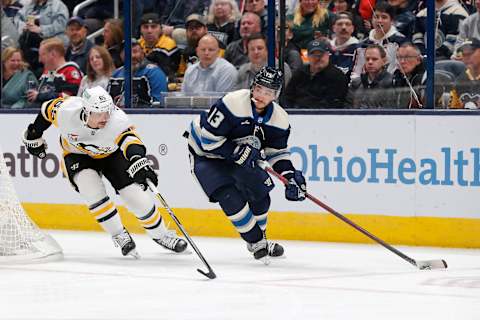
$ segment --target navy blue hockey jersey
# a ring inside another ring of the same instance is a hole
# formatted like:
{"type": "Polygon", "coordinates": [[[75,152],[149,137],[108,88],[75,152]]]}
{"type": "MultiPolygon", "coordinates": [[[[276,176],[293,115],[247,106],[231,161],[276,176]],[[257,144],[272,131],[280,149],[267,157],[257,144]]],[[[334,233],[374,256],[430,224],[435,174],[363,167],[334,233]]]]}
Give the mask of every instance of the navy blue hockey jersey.
{"type": "Polygon", "coordinates": [[[281,106],[274,102],[270,103],[266,108],[266,112],[261,116],[257,114],[248,89],[243,89],[229,93],[215,103],[208,112],[203,113],[192,121],[189,130],[188,143],[191,151],[200,156],[211,158],[229,159],[238,145],[248,144],[264,152],[266,158],[272,166],[280,160],[286,160],[291,165],[288,147],[288,140],[290,132],[290,125],[288,119],[288,115],[281,106]]]}

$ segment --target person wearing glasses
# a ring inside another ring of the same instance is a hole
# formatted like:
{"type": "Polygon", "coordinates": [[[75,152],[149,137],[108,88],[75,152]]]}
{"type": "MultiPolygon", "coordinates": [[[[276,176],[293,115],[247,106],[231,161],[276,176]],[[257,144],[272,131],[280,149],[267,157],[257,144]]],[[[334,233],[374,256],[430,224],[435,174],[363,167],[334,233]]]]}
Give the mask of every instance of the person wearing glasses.
{"type": "Polygon", "coordinates": [[[420,50],[417,46],[411,43],[406,43],[398,48],[397,53],[398,68],[393,75],[393,85],[395,88],[397,98],[396,101],[397,108],[409,108],[422,107],[421,94],[422,79],[424,82],[425,68],[420,50]]]}

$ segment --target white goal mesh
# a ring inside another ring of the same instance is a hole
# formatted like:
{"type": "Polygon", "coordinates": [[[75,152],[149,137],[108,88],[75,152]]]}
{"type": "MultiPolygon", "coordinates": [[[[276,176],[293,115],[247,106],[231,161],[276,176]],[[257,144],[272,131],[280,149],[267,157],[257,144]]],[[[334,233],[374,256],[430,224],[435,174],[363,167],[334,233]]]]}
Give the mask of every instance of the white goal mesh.
{"type": "Polygon", "coordinates": [[[54,260],[62,258],[62,249],[54,239],[39,229],[37,225],[27,216],[16,195],[12,181],[5,163],[2,150],[0,147],[0,263],[31,262],[46,260],[54,260]]]}

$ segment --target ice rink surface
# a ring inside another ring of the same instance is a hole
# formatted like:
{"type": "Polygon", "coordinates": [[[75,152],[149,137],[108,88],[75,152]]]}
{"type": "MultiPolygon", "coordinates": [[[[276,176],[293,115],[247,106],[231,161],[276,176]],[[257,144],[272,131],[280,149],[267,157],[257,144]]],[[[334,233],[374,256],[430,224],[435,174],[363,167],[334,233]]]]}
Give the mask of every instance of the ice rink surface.
{"type": "Polygon", "coordinates": [[[379,245],[361,245],[282,241],[288,258],[273,260],[268,267],[250,257],[241,239],[205,238],[195,236],[194,240],[218,276],[216,280],[209,280],[196,271],[197,267],[206,270],[194,252],[189,255],[176,255],[167,252],[144,235],[134,235],[141,260],[122,257],[106,233],[67,232],[50,232],[64,249],[65,260],[39,264],[15,265],[0,265],[0,319],[83,319],[141,320],[146,319],[324,319],[354,320],[370,319],[480,320],[480,250],[424,248],[397,246],[406,254],[417,260],[444,259],[450,264],[448,270],[420,271],[379,245]]]}

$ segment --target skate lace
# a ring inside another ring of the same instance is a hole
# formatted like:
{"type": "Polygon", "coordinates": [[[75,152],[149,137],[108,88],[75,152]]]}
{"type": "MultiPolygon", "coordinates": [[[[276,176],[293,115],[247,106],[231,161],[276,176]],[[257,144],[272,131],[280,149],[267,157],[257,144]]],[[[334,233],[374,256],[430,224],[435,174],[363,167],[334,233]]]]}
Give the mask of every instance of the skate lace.
{"type": "Polygon", "coordinates": [[[270,242],[269,240],[268,245],[268,252],[271,256],[275,250],[276,243],[274,242],[270,242]]]}
{"type": "Polygon", "coordinates": [[[262,240],[256,243],[252,243],[250,244],[251,252],[255,252],[266,247],[266,245],[267,245],[265,240],[262,240]]]}
{"type": "Polygon", "coordinates": [[[119,234],[115,236],[112,237],[114,243],[116,247],[120,246],[120,248],[122,248],[131,241],[131,238],[129,234],[124,230],[119,234]]]}
{"type": "Polygon", "coordinates": [[[173,230],[169,230],[158,240],[162,243],[161,244],[171,249],[174,249],[179,239],[177,236],[175,231],[173,230]]]}

